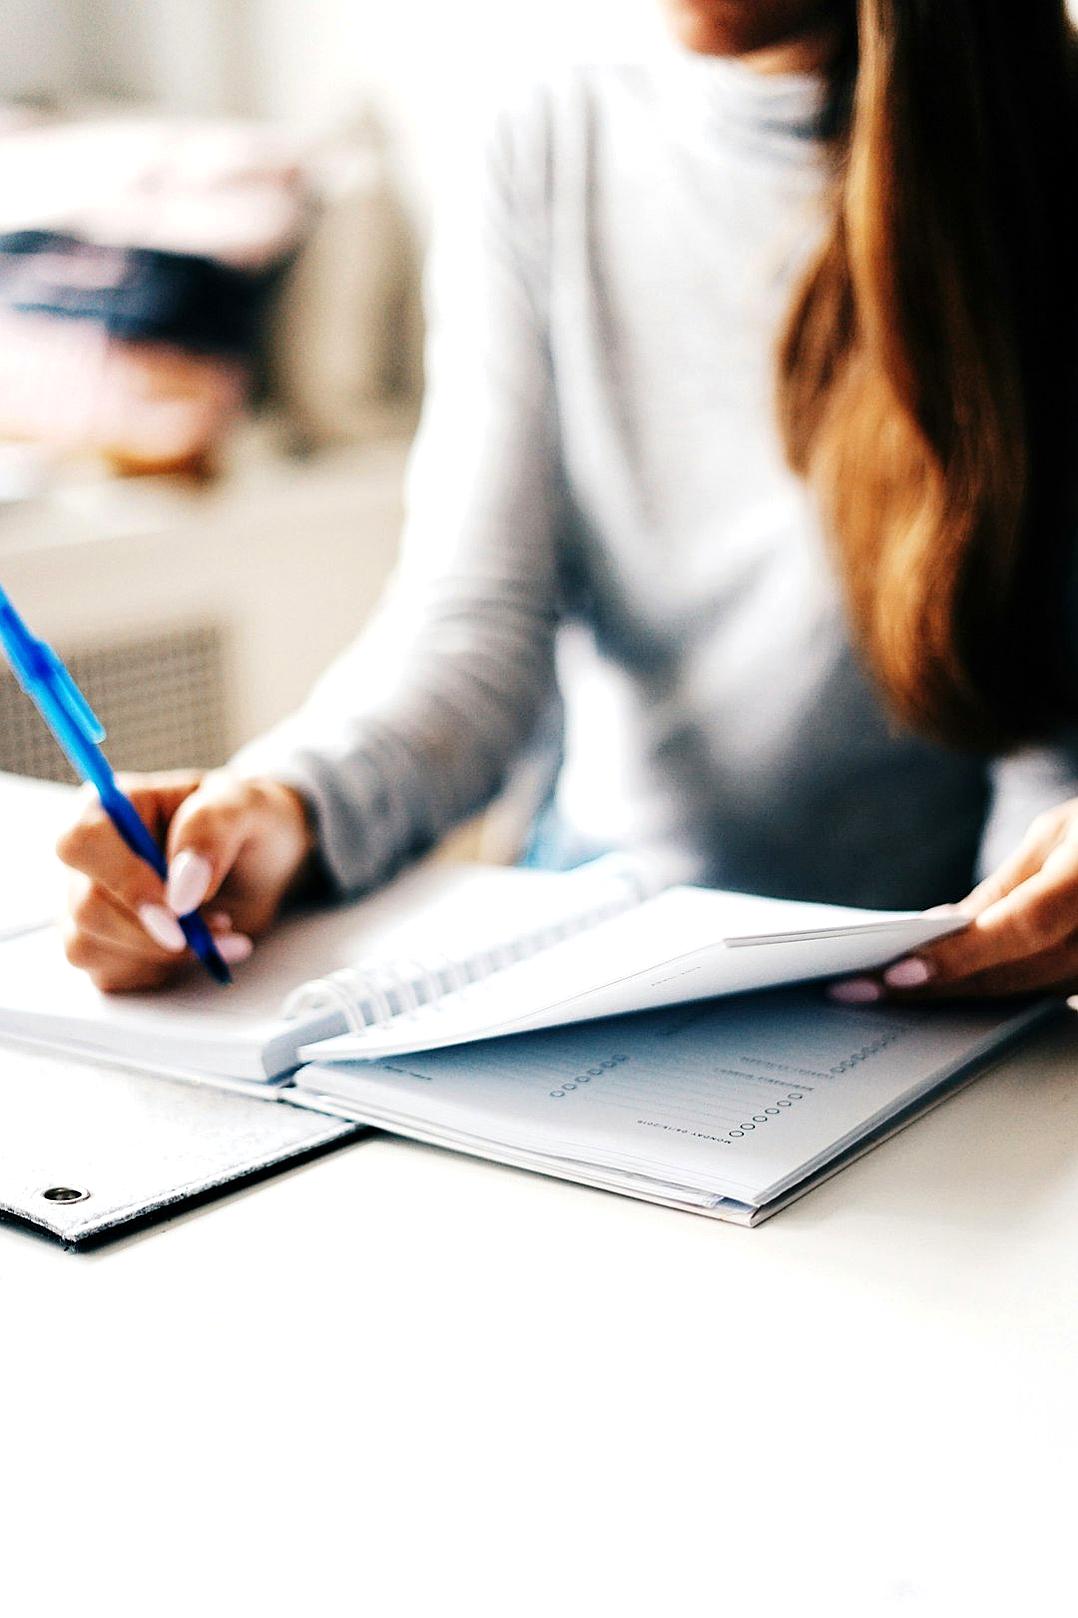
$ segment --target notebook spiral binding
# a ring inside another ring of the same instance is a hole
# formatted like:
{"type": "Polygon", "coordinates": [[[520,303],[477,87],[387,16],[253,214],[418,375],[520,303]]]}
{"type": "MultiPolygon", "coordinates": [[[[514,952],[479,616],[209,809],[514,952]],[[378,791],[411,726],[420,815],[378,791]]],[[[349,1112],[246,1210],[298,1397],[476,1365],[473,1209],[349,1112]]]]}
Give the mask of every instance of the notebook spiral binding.
{"type": "Polygon", "coordinates": [[[590,894],[588,902],[567,912],[565,916],[459,957],[441,952],[420,956],[405,956],[386,962],[364,961],[303,984],[289,996],[283,1009],[286,1019],[338,1010],[343,1015],[350,1033],[357,1033],[368,1027],[383,1027],[400,1017],[435,1011],[444,1001],[497,972],[633,907],[656,891],[646,867],[628,856],[606,855],[591,863],[579,876],[568,877],[590,894]]]}

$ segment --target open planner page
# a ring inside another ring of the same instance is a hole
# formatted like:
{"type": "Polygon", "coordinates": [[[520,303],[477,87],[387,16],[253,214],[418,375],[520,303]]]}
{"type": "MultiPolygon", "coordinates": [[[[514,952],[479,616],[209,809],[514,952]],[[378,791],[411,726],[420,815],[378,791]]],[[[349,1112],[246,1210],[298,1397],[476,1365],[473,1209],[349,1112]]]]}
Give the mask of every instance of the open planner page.
{"type": "Polygon", "coordinates": [[[819,990],[802,988],[706,1003],[370,1063],[311,1065],[296,1075],[304,1094],[328,1096],[350,1117],[405,1134],[582,1178],[597,1168],[616,1189],[660,1188],[670,1200],[729,1199],[758,1207],[842,1151],[1044,1012],[1042,1008],[847,1008],[827,1001],[819,990]]]}
{"type": "Polygon", "coordinates": [[[431,1005],[300,1051],[303,1058],[318,1061],[371,1059],[814,978],[835,976],[877,967],[963,924],[955,917],[864,910],[781,900],[693,887],[674,887],[431,1005]]]}

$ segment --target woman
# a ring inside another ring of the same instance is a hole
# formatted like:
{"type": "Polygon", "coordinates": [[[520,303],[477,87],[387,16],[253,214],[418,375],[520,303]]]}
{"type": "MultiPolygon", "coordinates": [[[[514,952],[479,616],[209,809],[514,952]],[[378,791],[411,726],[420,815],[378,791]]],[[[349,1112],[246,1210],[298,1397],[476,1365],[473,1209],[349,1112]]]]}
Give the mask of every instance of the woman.
{"type": "Polygon", "coordinates": [[[1013,22],[1006,6],[971,0],[665,0],[678,46],[651,66],[579,69],[501,117],[465,199],[455,198],[431,266],[430,384],[412,467],[403,563],[376,622],[296,717],[220,772],[136,782],[134,797],[169,846],[167,893],[89,807],[60,846],[76,874],[67,952],[106,990],[161,984],[176,970],[184,943],[174,916],[209,902],[227,959],[242,960],[288,896],[313,879],[360,891],[492,798],[523,751],[560,726],[560,766],[536,836],[540,857],[565,863],[611,845],[661,849],[692,879],[761,892],[883,906],[924,906],[962,893],[973,925],[919,957],[833,990],[845,999],[1078,990],[1078,757],[1064,745],[1077,690],[1068,644],[1075,271],[1067,215],[1075,168],[1071,38],[1061,0],[1031,0],[1013,22]]]}

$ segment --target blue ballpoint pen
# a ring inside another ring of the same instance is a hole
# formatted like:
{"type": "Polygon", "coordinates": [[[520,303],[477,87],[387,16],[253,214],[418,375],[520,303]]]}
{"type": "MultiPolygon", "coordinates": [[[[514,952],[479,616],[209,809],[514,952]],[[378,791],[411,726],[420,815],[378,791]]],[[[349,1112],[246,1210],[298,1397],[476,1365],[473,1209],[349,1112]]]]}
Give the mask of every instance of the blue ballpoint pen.
{"type": "MultiPolygon", "coordinates": [[[[99,745],[106,733],[61,660],[47,643],[34,636],[20,617],[4,589],[0,585],[0,641],[19,684],[36,705],[77,774],[96,788],[103,808],[126,845],[164,880],[168,874],[164,855],[132,803],[119,788],[112,770],[99,745]]],[[[231,981],[230,970],[218,951],[209,928],[197,912],[178,918],[188,945],[214,979],[223,986],[231,981]]]]}

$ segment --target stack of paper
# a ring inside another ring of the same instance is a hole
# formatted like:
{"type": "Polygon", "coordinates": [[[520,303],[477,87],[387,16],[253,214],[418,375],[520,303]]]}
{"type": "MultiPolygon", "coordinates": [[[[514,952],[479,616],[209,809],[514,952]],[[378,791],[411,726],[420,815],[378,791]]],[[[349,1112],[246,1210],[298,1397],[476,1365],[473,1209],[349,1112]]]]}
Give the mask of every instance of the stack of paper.
{"type": "Polygon", "coordinates": [[[298,1095],[349,1118],[443,1146],[750,1225],[760,1221],[970,1077],[976,1064],[1045,1015],[1045,1007],[948,1009],[848,1008],[831,1003],[816,989],[797,989],[704,1003],[363,1063],[311,1064],[296,1075],[298,1095]]]}

